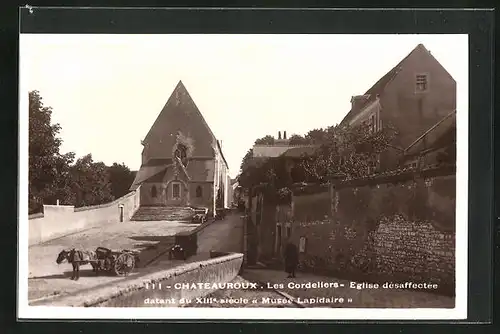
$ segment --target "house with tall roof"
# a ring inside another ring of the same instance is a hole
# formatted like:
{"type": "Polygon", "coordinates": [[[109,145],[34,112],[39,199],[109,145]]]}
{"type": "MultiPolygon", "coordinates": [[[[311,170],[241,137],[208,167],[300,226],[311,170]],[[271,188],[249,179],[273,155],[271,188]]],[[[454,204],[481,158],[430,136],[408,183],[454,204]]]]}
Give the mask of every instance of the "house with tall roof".
{"type": "Polygon", "coordinates": [[[182,82],[180,80],[173,92],[142,142],[142,164],[130,189],[134,190],[141,186],[140,207],[160,206],[167,207],[204,207],[215,213],[216,208],[228,208],[230,201],[229,189],[231,185],[228,165],[223,153],[221,143],[215,136],[182,82]]]}
{"type": "Polygon", "coordinates": [[[351,109],[340,123],[341,126],[355,126],[362,123],[369,124],[371,131],[378,131],[385,127],[392,127],[397,134],[387,150],[379,155],[373,157],[374,161],[373,165],[377,171],[391,170],[402,165],[417,166],[423,161],[413,154],[417,146],[423,153],[439,137],[453,127],[456,121],[456,81],[423,44],[419,44],[403,59],[380,79],[362,95],[353,96],[351,100],[351,109]]]}

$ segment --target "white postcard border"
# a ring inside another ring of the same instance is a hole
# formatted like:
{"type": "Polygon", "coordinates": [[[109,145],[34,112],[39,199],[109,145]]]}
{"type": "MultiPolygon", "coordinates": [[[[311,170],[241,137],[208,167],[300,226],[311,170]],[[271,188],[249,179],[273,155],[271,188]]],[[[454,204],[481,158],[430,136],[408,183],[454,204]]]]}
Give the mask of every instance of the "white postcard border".
{"type": "MultiPolygon", "coordinates": [[[[430,308],[411,309],[349,308],[305,308],[301,309],[285,308],[127,308],[87,308],[40,306],[28,306],[28,230],[28,121],[29,109],[27,77],[22,55],[27,41],[22,37],[29,34],[20,34],[19,45],[19,74],[20,85],[19,96],[19,194],[18,249],[18,319],[25,319],[171,319],[202,319],[289,320],[428,320],[467,319],[467,313],[468,205],[468,110],[460,110],[459,105],[468,105],[468,76],[466,83],[457,82],[457,89],[463,85],[467,86],[467,96],[457,95],[457,134],[457,158],[456,181],[456,245],[455,250],[456,272],[456,285],[455,308],[449,309],[434,309],[430,308]]],[[[466,40],[468,46],[468,35],[462,35],[466,40]]]]}

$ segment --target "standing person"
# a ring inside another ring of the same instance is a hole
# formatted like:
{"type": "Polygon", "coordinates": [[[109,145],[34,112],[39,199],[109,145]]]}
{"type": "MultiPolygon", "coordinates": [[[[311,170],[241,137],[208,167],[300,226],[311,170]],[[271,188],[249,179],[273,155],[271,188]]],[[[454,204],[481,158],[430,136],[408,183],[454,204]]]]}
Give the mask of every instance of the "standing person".
{"type": "Polygon", "coordinates": [[[298,250],[295,244],[292,243],[290,239],[289,239],[286,245],[285,252],[285,271],[289,274],[287,278],[296,278],[295,274],[296,268],[298,264],[298,250]]]}

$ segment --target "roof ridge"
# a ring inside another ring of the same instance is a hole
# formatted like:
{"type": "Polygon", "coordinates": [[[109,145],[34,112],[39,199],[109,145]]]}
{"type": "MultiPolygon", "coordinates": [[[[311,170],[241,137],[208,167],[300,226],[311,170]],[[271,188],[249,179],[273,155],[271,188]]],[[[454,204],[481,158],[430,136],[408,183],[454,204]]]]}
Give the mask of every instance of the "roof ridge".
{"type": "MultiPolygon", "coordinates": [[[[418,49],[423,48],[427,50],[424,45],[420,43],[413,49],[393,67],[384,75],[371,86],[363,95],[369,95],[365,102],[364,107],[368,102],[373,100],[373,94],[378,95],[377,94],[382,92],[385,88],[396,76],[400,71],[401,67],[406,60],[418,49]]],[[[340,123],[341,124],[350,119],[354,116],[355,110],[352,107],[340,123]]]]}

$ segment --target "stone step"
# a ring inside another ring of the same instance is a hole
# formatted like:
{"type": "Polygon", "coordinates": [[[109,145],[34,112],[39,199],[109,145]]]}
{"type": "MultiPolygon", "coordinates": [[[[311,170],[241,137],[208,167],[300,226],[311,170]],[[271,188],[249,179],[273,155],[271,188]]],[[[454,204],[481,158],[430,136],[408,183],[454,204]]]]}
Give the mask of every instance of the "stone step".
{"type": "Polygon", "coordinates": [[[193,209],[184,207],[154,207],[148,206],[146,207],[140,207],[136,212],[131,219],[133,221],[167,221],[190,220],[195,213],[193,209]]]}

